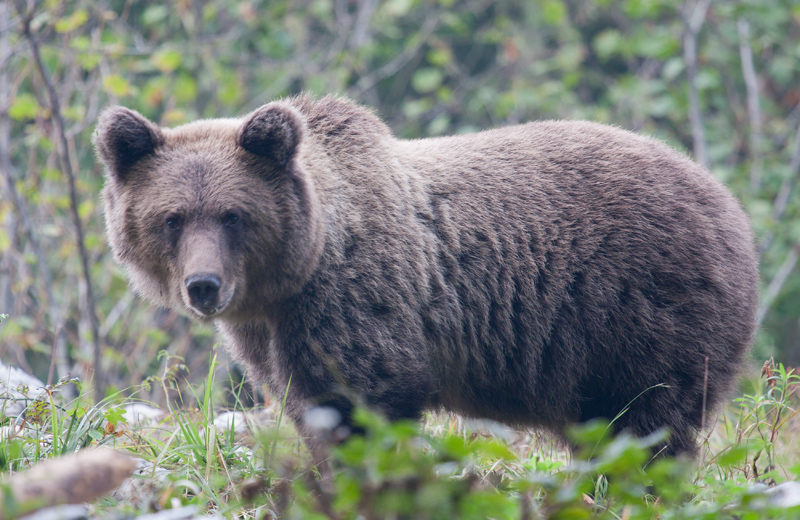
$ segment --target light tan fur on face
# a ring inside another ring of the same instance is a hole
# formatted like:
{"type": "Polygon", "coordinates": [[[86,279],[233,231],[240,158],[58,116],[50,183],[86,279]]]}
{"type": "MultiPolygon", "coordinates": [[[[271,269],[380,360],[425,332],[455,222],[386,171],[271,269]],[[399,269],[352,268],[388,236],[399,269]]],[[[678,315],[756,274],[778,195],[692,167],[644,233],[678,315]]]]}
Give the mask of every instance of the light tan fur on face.
{"type": "Polygon", "coordinates": [[[207,229],[187,230],[191,240],[184,241],[179,256],[179,265],[183,266],[183,272],[179,279],[183,281],[181,288],[181,299],[184,306],[195,314],[194,318],[201,319],[212,318],[224,312],[227,306],[231,304],[236,294],[237,278],[234,273],[234,267],[230,261],[230,255],[219,232],[215,232],[207,229]],[[194,276],[213,275],[220,277],[222,284],[222,290],[218,298],[218,303],[208,316],[193,305],[188,294],[186,282],[194,276]]]}

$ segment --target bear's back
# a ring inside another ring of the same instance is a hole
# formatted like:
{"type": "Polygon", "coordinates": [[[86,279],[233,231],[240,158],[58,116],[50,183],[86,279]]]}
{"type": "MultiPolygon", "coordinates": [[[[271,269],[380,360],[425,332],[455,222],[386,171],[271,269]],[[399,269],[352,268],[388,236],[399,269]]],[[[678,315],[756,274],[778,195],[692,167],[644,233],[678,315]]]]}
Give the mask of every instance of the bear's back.
{"type": "Polygon", "coordinates": [[[445,402],[467,413],[511,421],[525,413],[537,415],[542,422],[614,415],[644,389],[661,384],[687,396],[685,406],[697,411],[706,362],[712,365],[708,392],[716,396],[727,389],[752,338],[757,297],[757,265],[749,221],[734,197],[703,168],[660,142],[608,126],[583,122],[541,122],[455,137],[395,142],[400,164],[419,178],[428,196],[427,207],[420,211],[436,249],[438,290],[461,329],[451,331],[463,346],[447,350],[465,353],[461,371],[448,364],[454,385],[443,392],[445,402]],[[635,382],[615,377],[615,373],[640,374],[635,382]]]}

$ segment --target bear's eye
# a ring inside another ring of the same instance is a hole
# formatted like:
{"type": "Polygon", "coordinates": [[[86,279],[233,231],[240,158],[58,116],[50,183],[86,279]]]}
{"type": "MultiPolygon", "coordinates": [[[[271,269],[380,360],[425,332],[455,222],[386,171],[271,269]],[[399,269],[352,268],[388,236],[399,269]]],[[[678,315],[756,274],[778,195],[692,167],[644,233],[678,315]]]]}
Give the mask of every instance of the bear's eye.
{"type": "Polygon", "coordinates": [[[179,229],[180,227],[180,221],[178,217],[174,216],[171,216],[166,219],[165,223],[168,229],[174,231],[179,229]]]}
{"type": "Polygon", "coordinates": [[[240,220],[240,218],[237,214],[230,213],[225,216],[223,220],[225,225],[230,227],[234,226],[238,224],[240,220]]]}

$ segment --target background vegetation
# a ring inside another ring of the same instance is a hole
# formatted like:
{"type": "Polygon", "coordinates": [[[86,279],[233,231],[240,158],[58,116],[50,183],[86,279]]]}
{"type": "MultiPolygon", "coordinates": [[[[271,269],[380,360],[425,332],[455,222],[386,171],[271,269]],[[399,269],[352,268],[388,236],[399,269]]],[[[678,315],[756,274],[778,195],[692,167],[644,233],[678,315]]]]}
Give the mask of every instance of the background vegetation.
{"type": "MultiPolygon", "coordinates": [[[[757,229],[763,269],[763,325],[755,352],[757,360],[773,355],[790,365],[800,363],[800,274],[796,267],[800,244],[800,4],[788,0],[719,2],[662,0],[588,1],[391,0],[181,1],[166,3],[139,1],[18,1],[0,5],[0,166],[3,176],[0,221],[0,310],[12,317],[0,331],[0,357],[40,374],[46,373],[52,349],[57,346],[55,376],[91,374],[99,347],[99,381],[116,388],[140,381],[155,368],[155,353],[165,348],[178,355],[208,350],[214,342],[213,331],[195,326],[171,312],[155,310],[133,297],[106,244],[98,193],[104,179],[89,142],[99,110],[110,104],[124,104],[167,126],[199,118],[241,115],[272,99],[304,91],[345,94],[375,108],[400,137],[413,137],[462,132],[538,119],[586,117],[663,138],[706,164],[741,198],[757,229]]],[[[200,368],[207,356],[190,356],[190,369],[200,368]]]]}
{"type": "MultiPolygon", "coordinates": [[[[753,219],[762,258],[762,324],[753,359],[774,356],[788,365],[800,364],[800,206],[800,4],[791,0],[512,0],[181,0],[159,3],[137,0],[11,0],[0,3],[0,311],[10,316],[0,327],[0,359],[51,381],[72,374],[102,389],[96,399],[139,383],[162,368],[157,353],[163,350],[187,360],[171,369],[205,378],[215,333],[169,311],[154,309],[133,296],[105,241],[99,193],[104,178],[89,142],[100,109],[111,104],[126,104],[163,125],[176,125],[202,117],[240,116],[274,98],[302,92],[344,94],[374,108],[399,136],[408,138],[462,132],[538,119],[591,119],[653,135],[694,156],[735,192],[753,219]]],[[[172,385],[153,385],[139,389],[139,397],[163,403],[166,395],[178,395],[172,385]]]]}

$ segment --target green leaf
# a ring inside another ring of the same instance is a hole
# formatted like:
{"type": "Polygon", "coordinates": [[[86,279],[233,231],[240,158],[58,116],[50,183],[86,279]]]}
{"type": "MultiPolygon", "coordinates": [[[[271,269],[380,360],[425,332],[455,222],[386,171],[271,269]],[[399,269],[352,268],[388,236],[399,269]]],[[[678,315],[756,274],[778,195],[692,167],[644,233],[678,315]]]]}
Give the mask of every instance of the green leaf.
{"type": "Polygon", "coordinates": [[[666,117],[679,111],[672,95],[666,95],[659,96],[652,99],[648,106],[648,111],[650,115],[657,117],[666,117]]]}
{"type": "Polygon", "coordinates": [[[541,13],[542,19],[546,24],[556,26],[563,24],[566,21],[568,12],[564,3],[560,0],[544,0],[541,6],[541,13]]]}
{"type": "Polygon", "coordinates": [[[91,39],[86,36],[73,36],[69,42],[69,46],[74,49],[81,51],[87,51],[91,46],[91,39]]]}
{"type": "Polygon", "coordinates": [[[128,423],[124,416],[125,414],[125,409],[120,407],[118,408],[110,408],[104,412],[104,418],[111,424],[115,425],[121,422],[128,423]]]}
{"type": "Polygon", "coordinates": [[[624,5],[624,12],[632,18],[634,19],[641,18],[654,18],[670,4],[661,0],[627,0],[624,5]]]}
{"type": "Polygon", "coordinates": [[[10,117],[15,120],[19,121],[33,119],[37,115],[39,108],[36,98],[31,93],[22,93],[17,95],[8,111],[10,117]]]}
{"type": "Polygon", "coordinates": [[[429,93],[434,91],[442,84],[443,78],[443,72],[437,68],[422,68],[415,72],[412,78],[412,86],[418,93],[429,93]]]}
{"type": "Polygon", "coordinates": [[[453,57],[452,53],[449,48],[445,47],[440,47],[432,50],[427,53],[426,58],[429,63],[434,66],[440,67],[448,64],[453,61],[453,57]]]}
{"type": "Polygon", "coordinates": [[[445,133],[450,127],[451,122],[450,117],[446,114],[439,114],[436,118],[432,120],[428,127],[428,133],[431,135],[440,135],[445,133]]]}
{"type": "Polygon", "coordinates": [[[606,29],[598,34],[595,38],[593,44],[595,51],[600,59],[606,61],[614,55],[618,53],[622,43],[622,37],[619,31],[612,29],[606,29]]]}
{"type": "Polygon", "coordinates": [[[661,60],[665,60],[678,54],[681,48],[681,44],[675,36],[668,31],[664,30],[652,30],[638,34],[633,43],[634,50],[639,55],[654,58],[661,60]]]}
{"type": "Polygon", "coordinates": [[[516,461],[518,457],[515,453],[512,452],[506,444],[496,439],[488,439],[476,443],[476,446],[480,446],[480,452],[483,456],[493,460],[503,460],[516,461]]]}
{"type": "Polygon", "coordinates": [[[748,456],[748,450],[746,445],[740,445],[732,447],[718,458],[717,463],[720,467],[727,468],[740,465],[746,461],[748,456]]]}
{"type": "Polygon", "coordinates": [[[238,76],[234,75],[229,75],[222,79],[222,83],[217,92],[217,99],[223,104],[227,106],[237,105],[242,98],[244,93],[240,82],[238,76]]]}
{"type": "Polygon", "coordinates": [[[186,74],[181,74],[176,80],[174,86],[176,100],[182,104],[191,102],[196,99],[198,92],[197,84],[193,77],[186,74]]]}
{"type": "Polygon", "coordinates": [[[67,415],[72,416],[74,415],[75,417],[80,419],[81,418],[85,415],[86,411],[85,407],[76,406],[67,410],[67,415]]]}
{"type": "Polygon", "coordinates": [[[413,0],[390,0],[385,4],[384,9],[386,13],[393,17],[401,17],[405,15],[409,12],[413,5],[413,0]]]}
{"type": "Polygon", "coordinates": [[[142,21],[143,25],[148,26],[156,25],[162,23],[169,15],[169,9],[167,5],[159,4],[149,6],[145,9],[142,15],[142,21]]]}
{"type": "Polygon", "coordinates": [[[102,60],[102,55],[98,53],[96,54],[79,54],[77,57],[77,62],[81,68],[87,71],[92,70],[99,65],[102,60]]]}
{"type": "Polygon", "coordinates": [[[683,59],[678,57],[674,57],[666,61],[662,70],[662,76],[665,81],[672,81],[676,79],[681,74],[682,74],[685,68],[685,63],[683,59]]]}
{"type": "Polygon", "coordinates": [[[442,448],[451,456],[458,461],[471,453],[471,448],[461,436],[455,435],[449,435],[442,440],[441,443],[442,448]]]}

